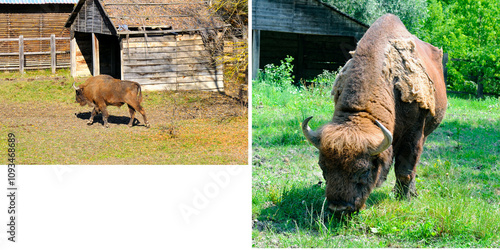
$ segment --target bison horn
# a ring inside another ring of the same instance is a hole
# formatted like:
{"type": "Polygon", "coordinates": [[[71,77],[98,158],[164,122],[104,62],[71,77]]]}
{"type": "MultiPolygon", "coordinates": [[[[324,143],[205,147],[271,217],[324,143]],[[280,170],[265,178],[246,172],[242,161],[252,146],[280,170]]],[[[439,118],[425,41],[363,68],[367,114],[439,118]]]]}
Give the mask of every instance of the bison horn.
{"type": "Polygon", "coordinates": [[[72,85],[75,90],[79,90],[80,88],[75,86],[75,82],[73,82],[73,85],[72,85]]]}
{"type": "Polygon", "coordinates": [[[310,120],[314,117],[312,116],[311,116],[307,118],[302,122],[302,130],[304,135],[307,139],[310,142],[317,148],[319,149],[320,147],[320,137],[318,133],[318,132],[311,130],[311,129],[308,125],[309,120],[310,120]]]}
{"type": "Polygon", "coordinates": [[[370,151],[370,155],[374,156],[380,154],[391,146],[393,138],[391,132],[380,123],[379,121],[375,120],[375,122],[377,125],[382,131],[384,135],[384,139],[380,145],[374,150],[371,153],[370,151]]]}

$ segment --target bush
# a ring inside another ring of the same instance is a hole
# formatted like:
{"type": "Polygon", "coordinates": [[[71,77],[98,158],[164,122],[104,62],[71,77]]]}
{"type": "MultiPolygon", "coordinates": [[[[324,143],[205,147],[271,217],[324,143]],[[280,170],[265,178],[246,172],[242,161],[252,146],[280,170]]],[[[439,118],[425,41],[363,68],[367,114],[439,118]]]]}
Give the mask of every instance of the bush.
{"type": "Polygon", "coordinates": [[[276,66],[273,64],[269,64],[265,66],[264,70],[259,71],[257,78],[257,82],[263,82],[282,89],[289,89],[292,85],[294,80],[294,76],[292,75],[293,71],[293,66],[291,62],[295,59],[291,56],[287,56],[284,61],[282,59],[280,65],[276,66]]]}

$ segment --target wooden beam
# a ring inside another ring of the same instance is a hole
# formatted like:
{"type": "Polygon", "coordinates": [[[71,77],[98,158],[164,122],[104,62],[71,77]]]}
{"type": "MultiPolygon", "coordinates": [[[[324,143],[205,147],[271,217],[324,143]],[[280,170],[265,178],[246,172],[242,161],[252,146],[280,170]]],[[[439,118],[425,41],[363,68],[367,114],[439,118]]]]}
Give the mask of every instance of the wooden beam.
{"type": "Polygon", "coordinates": [[[99,53],[99,42],[95,33],[92,33],[92,60],[93,70],[92,75],[95,76],[99,75],[100,73],[99,53]]]}
{"type": "Polygon", "coordinates": [[[52,74],[55,74],[56,72],[56,44],[55,35],[53,34],[52,33],[50,38],[51,56],[51,64],[52,74]]]}
{"type": "Polygon", "coordinates": [[[202,1],[198,2],[183,2],[165,3],[104,3],[105,6],[118,5],[123,5],[138,6],[143,5],[141,6],[154,5],[152,6],[157,5],[161,6],[168,5],[177,5],[196,4],[206,4],[209,2],[207,1],[202,1]]]}
{"type": "Polygon", "coordinates": [[[252,30],[252,55],[251,53],[252,59],[251,57],[252,63],[252,79],[255,79],[257,76],[260,60],[260,30],[252,30]]]}
{"type": "Polygon", "coordinates": [[[19,38],[19,69],[20,73],[24,73],[24,62],[25,64],[24,57],[24,39],[23,35],[20,35],[19,38]]]}
{"type": "Polygon", "coordinates": [[[76,77],[76,39],[74,36],[70,41],[70,72],[72,77],[76,77]]]}
{"type": "MultiPolygon", "coordinates": [[[[190,32],[200,31],[207,30],[204,28],[199,28],[197,29],[189,29],[169,30],[160,30],[132,31],[118,31],[118,34],[121,35],[142,34],[160,34],[158,35],[165,34],[175,33],[190,32]]],[[[223,26],[216,27],[212,28],[209,29],[213,30],[220,30],[227,27],[229,27],[232,25],[225,25],[223,26]]]]}

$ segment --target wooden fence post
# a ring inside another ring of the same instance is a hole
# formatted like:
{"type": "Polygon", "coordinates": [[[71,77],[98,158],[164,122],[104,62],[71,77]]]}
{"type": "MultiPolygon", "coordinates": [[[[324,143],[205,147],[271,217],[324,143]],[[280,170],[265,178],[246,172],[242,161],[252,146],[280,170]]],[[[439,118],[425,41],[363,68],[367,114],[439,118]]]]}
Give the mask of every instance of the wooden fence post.
{"type": "Polygon", "coordinates": [[[51,52],[51,64],[52,74],[55,74],[56,72],[56,43],[55,34],[51,34],[50,40],[51,52]]]}
{"type": "Polygon", "coordinates": [[[19,69],[20,73],[24,73],[24,42],[23,35],[20,35],[19,38],[19,69]]]}

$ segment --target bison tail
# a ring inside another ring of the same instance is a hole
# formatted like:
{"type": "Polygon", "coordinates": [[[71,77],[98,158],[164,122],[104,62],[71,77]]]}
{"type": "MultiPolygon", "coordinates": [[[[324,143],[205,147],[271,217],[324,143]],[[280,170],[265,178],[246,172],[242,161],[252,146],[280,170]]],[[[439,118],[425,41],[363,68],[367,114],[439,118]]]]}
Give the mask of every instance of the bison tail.
{"type": "Polygon", "coordinates": [[[140,84],[137,84],[137,99],[140,103],[142,100],[142,93],[140,84]]]}

